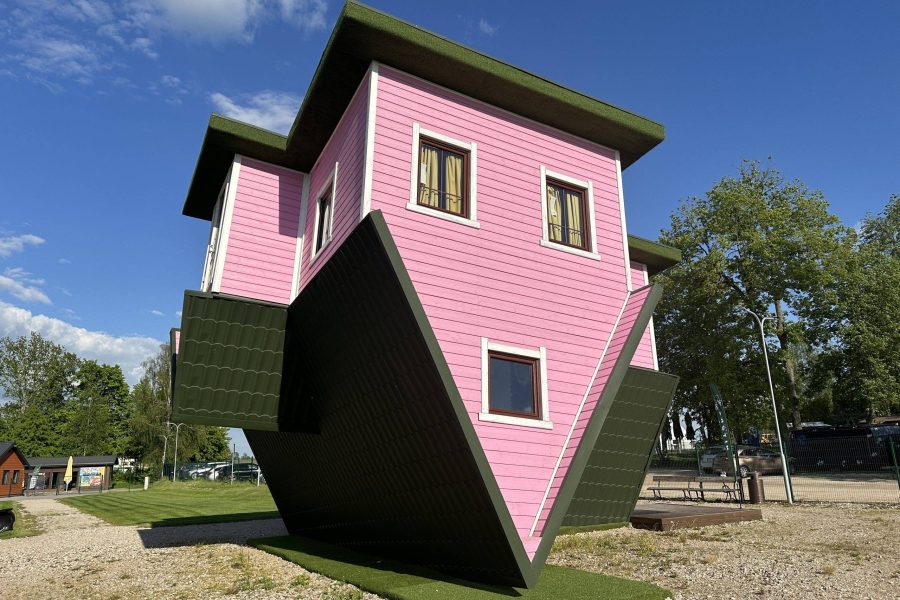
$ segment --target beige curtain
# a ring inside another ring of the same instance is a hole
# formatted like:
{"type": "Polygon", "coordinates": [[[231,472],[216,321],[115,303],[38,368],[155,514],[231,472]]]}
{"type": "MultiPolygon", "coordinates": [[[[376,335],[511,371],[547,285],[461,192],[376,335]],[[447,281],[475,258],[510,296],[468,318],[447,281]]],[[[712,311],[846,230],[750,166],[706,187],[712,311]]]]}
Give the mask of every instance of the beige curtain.
{"type": "Polygon", "coordinates": [[[562,242],[562,208],[559,190],[555,187],[551,185],[547,185],[547,199],[548,231],[550,241],[562,242]]]}
{"type": "Polygon", "coordinates": [[[438,173],[438,166],[439,162],[437,150],[420,144],[420,160],[419,164],[420,172],[420,182],[418,204],[435,208],[439,207],[438,173]]]}
{"type": "Polygon", "coordinates": [[[463,180],[463,161],[461,156],[446,153],[445,158],[445,165],[446,171],[445,175],[446,193],[447,204],[446,209],[457,214],[462,214],[463,210],[462,194],[463,180]]]}
{"type": "Polygon", "coordinates": [[[580,247],[584,245],[581,204],[582,200],[581,194],[576,193],[566,190],[564,190],[566,196],[567,222],[569,236],[568,243],[580,247]]]}

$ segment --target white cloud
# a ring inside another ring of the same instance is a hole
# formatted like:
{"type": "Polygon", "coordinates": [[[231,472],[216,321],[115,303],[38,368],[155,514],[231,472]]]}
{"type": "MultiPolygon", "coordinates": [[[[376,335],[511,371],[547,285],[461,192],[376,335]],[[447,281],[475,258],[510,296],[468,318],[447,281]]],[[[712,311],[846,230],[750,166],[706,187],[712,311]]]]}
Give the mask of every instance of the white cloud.
{"type": "Polygon", "coordinates": [[[57,262],[62,265],[67,265],[72,264],[72,260],[65,258],[59,258],[57,262]]]}
{"type": "Polygon", "coordinates": [[[166,314],[161,311],[157,309],[154,309],[150,311],[150,313],[156,316],[163,316],[166,314]]]}
{"type": "Polygon", "coordinates": [[[9,256],[14,252],[20,252],[28,245],[39,245],[45,243],[45,239],[32,234],[24,234],[24,235],[0,237],[0,257],[5,257],[9,256]]]}
{"type": "Polygon", "coordinates": [[[142,374],[141,362],[157,352],[162,342],[153,338],[142,336],[117,336],[98,331],[93,331],[78,327],[59,319],[41,315],[36,315],[25,309],[0,301],[0,336],[24,336],[34,331],[75,353],[80,357],[95,360],[109,364],[120,364],[129,383],[136,383],[142,374]]]}
{"type": "Polygon", "coordinates": [[[263,9],[263,3],[259,0],[157,0],[159,25],[172,32],[198,40],[216,42],[234,40],[246,42],[252,41],[263,9]]]}
{"type": "Polygon", "coordinates": [[[282,18],[286,21],[307,31],[317,30],[325,28],[325,16],[328,6],[326,0],[279,0],[282,18]]]}
{"type": "Polygon", "coordinates": [[[45,283],[44,279],[33,278],[32,274],[19,267],[14,268],[7,268],[0,277],[0,291],[4,291],[21,300],[28,302],[38,302],[46,304],[52,304],[50,298],[41,290],[37,287],[45,283]]]}
{"type": "Polygon", "coordinates": [[[478,24],[479,29],[483,34],[491,36],[499,30],[499,26],[492,25],[483,18],[481,18],[478,24]]]}
{"type": "Polygon", "coordinates": [[[248,96],[243,104],[219,92],[212,93],[209,98],[219,111],[226,116],[270,130],[286,134],[290,129],[300,104],[300,98],[290,93],[271,91],[267,90],[248,96]]]}
{"type": "Polygon", "coordinates": [[[182,311],[180,310],[175,312],[176,316],[181,317],[182,315],[182,311]]]}

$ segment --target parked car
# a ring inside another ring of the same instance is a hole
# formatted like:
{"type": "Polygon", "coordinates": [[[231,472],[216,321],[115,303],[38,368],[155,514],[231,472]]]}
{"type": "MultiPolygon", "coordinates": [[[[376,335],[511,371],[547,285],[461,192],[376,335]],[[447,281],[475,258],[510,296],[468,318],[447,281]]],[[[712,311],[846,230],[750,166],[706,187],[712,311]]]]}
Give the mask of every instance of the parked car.
{"type": "Polygon", "coordinates": [[[863,425],[855,427],[835,427],[799,430],[791,432],[792,448],[792,466],[799,471],[807,472],[840,470],[855,471],[876,471],[892,468],[893,462],[891,447],[893,443],[895,454],[900,448],[900,425],[863,425]]]}
{"type": "Polygon", "coordinates": [[[208,477],[211,480],[219,480],[224,481],[232,479],[238,481],[251,481],[256,482],[260,472],[259,466],[254,463],[239,463],[234,465],[232,471],[232,465],[228,464],[216,467],[211,471],[208,477]]]}
{"type": "MultiPolygon", "coordinates": [[[[736,450],[738,457],[740,476],[745,477],[752,471],[763,473],[779,473],[782,469],[782,462],[779,453],[762,447],[738,446],[736,450]]],[[[733,474],[733,461],[723,449],[713,459],[713,472],[733,474]]]]}
{"type": "Polygon", "coordinates": [[[710,446],[700,458],[700,467],[703,472],[710,473],[714,472],[713,466],[715,457],[724,452],[724,448],[721,446],[710,446]]]}

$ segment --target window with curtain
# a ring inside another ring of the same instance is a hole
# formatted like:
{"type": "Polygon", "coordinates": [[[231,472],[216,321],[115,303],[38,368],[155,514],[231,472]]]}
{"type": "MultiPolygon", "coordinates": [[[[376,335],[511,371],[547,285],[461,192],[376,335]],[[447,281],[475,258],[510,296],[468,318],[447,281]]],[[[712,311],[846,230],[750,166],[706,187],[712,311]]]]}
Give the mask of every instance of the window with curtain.
{"type": "Polygon", "coordinates": [[[587,208],[585,202],[586,191],[548,179],[546,193],[547,209],[548,237],[550,241],[585,250],[589,250],[589,244],[587,224],[587,208]]]}
{"type": "Polygon", "coordinates": [[[332,234],[332,226],[333,198],[330,187],[327,192],[318,200],[318,217],[316,227],[316,241],[314,250],[317,254],[327,242],[330,241],[332,234]]]}
{"type": "Polygon", "coordinates": [[[490,412],[524,417],[541,418],[539,406],[539,363],[537,359],[489,351],[489,371],[488,380],[490,412]]]}
{"type": "Polygon", "coordinates": [[[468,186],[468,153],[422,137],[419,146],[419,178],[417,204],[466,218],[468,218],[467,190],[468,186]]]}
{"type": "Polygon", "coordinates": [[[17,471],[13,471],[13,477],[12,482],[14,485],[19,483],[19,477],[20,471],[16,470],[17,471]]]}

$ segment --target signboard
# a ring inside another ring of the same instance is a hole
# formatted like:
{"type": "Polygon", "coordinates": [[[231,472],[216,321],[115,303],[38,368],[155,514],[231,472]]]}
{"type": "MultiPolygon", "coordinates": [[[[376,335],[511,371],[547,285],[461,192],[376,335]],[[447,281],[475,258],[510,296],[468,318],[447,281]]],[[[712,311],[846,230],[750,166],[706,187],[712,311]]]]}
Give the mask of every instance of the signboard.
{"type": "Polygon", "coordinates": [[[79,487],[98,487],[102,486],[105,467],[82,467],[79,472],[79,487]]]}

